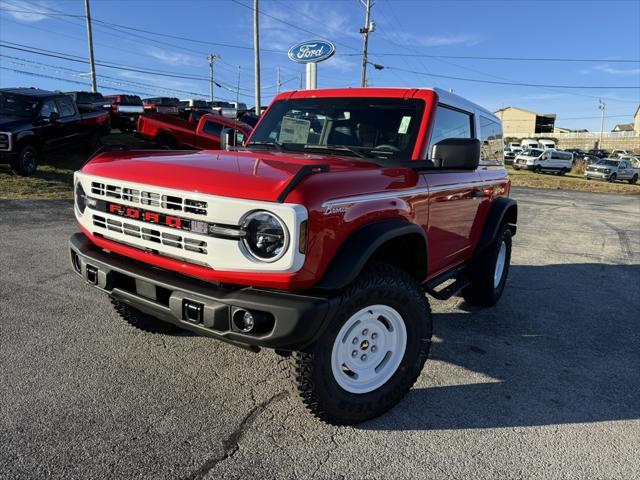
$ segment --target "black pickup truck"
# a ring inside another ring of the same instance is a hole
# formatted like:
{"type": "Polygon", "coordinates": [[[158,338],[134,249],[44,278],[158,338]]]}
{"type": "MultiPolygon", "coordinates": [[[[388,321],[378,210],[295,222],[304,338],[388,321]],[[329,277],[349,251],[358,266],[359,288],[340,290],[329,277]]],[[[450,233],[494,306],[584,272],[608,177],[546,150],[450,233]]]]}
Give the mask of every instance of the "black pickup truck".
{"type": "Polygon", "coordinates": [[[30,175],[35,172],[41,155],[51,151],[82,147],[91,152],[100,146],[101,136],[107,132],[109,123],[109,116],[107,111],[96,111],[80,113],[72,97],[60,92],[54,92],[32,88],[0,88],[0,162],[10,164],[13,171],[20,175],[30,175]]]}

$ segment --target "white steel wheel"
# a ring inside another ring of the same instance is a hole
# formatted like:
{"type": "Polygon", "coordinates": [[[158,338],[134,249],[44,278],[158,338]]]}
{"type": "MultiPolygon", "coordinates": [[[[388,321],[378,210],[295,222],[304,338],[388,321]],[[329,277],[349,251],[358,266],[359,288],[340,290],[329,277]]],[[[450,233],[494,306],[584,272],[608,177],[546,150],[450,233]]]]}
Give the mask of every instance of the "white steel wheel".
{"type": "Polygon", "coordinates": [[[376,390],[387,382],[395,373],[403,359],[407,345],[407,330],[402,316],[394,309],[385,305],[371,305],[356,312],[343,325],[334,341],[331,356],[331,367],[334,378],[340,387],[351,393],[362,394],[376,390]]]}
{"type": "Polygon", "coordinates": [[[505,241],[503,240],[500,245],[497,257],[496,262],[494,273],[494,280],[493,284],[494,288],[498,287],[502,279],[506,262],[506,257],[507,249],[505,241]]]}

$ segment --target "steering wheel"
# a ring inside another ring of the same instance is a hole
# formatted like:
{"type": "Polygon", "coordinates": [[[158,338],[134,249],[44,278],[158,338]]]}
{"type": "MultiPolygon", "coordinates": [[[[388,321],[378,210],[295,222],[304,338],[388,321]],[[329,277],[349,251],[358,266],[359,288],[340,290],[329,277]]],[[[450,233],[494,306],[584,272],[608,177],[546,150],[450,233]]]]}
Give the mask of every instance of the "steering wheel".
{"type": "Polygon", "coordinates": [[[382,144],[374,147],[373,150],[388,150],[394,152],[401,152],[400,148],[390,144],[382,144]]]}

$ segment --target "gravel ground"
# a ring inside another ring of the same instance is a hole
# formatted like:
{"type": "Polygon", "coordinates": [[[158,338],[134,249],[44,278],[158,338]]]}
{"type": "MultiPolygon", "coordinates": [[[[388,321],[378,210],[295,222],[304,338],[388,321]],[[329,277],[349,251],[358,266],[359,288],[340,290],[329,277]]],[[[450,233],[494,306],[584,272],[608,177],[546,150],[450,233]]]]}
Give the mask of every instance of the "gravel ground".
{"type": "Polygon", "coordinates": [[[69,267],[67,239],[75,230],[70,201],[2,201],[0,210],[0,478],[121,478],[241,478],[458,478],[462,479],[527,478],[640,478],[640,328],[640,201],[635,198],[590,193],[513,189],[521,210],[509,282],[501,302],[493,309],[471,310],[458,297],[445,302],[434,301],[434,342],[430,359],[411,393],[391,413],[355,428],[336,428],[321,423],[306,413],[286,374],[286,362],[270,351],[255,354],[209,339],[187,335],[153,335],[134,330],[117,317],[105,296],[81,283],[69,267]]]}

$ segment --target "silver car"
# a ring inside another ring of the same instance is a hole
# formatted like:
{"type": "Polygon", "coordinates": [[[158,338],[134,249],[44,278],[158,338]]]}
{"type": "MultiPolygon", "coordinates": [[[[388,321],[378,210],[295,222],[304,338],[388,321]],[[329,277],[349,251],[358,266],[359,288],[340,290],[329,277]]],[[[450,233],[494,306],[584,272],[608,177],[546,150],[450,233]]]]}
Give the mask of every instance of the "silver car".
{"type": "Polygon", "coordinates": [[[626,180],[631,184],[635,184],[637,181],[640,174],[640,169],[634,167],[630,161],[617,159],[607,158],[588,166],[585,171],[584,175],[587,180],[598,179],[613,182],[617,180],[626,180]]]}

